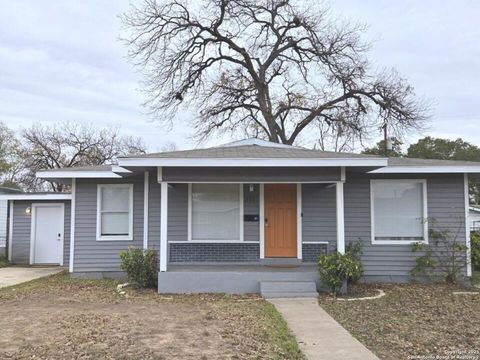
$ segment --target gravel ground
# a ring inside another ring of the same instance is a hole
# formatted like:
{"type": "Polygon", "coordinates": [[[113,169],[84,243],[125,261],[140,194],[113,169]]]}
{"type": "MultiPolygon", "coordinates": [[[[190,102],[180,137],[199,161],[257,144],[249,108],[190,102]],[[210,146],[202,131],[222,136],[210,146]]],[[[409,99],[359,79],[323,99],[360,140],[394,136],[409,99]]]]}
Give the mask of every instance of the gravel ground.
{"type": "MultiPolygon", "coordinates": [[[[480,294],[452,294],[456,291],[480,291],[476,289],[463,289],[441,284],[429,285],[408,284],[404,285],[371,285],[371,289],[382,288],[387,296],[376,300],[356,301],[336,301],[327,295],[321,295],[319,302],[322,307],[358,339],[383,360],[432,359],[459,359],[480,360],[480,294]]],[[[360,292],[366,292],[365,285],[360,292]]]]}
{"type": "Polygon", "coordinates": [[[303,359],[296,342],[282,318],[270,304],[256,296],[227,296],[215,295],[193,296],[160,296],[153,291],[140,291],[128,289],[126,295],[119,295],[115,290],[116,283],[112,281],[89,281],[69,278],[65,273],[21,285],[0,290],[0,326],[2,333],[0,340],[0,359],[303,359]]]}

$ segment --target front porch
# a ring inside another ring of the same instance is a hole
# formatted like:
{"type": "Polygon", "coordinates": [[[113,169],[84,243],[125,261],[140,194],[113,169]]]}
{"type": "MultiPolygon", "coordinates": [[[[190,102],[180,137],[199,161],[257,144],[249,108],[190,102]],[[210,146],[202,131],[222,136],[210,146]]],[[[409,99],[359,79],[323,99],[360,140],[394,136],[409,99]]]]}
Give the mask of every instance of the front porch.
{"type": "Polygon", "coordinates": [[[167,272],[158,272],[159,293],[228,293],[232,294],[263,293],[273,290],[271,285],[269,289],[266,285],[281,283],[283,292],[290,293],[293,284],[295,292],[289,295],[293,296],[303,294],[312,295],[312,291],[318,290],[320,286],[316,265],[285,266],[281,267],[257,264],[247,265],[237,265],[230,264],[226,265],[170,265],[167,272]]]}

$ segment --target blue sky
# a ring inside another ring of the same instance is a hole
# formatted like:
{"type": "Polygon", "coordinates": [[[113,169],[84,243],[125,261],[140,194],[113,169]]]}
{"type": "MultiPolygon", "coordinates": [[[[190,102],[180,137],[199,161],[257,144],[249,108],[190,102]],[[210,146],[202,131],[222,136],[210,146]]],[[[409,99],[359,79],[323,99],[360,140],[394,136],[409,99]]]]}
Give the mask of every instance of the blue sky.
{"type": "MultiPolygon", "coordinates": [[[[38,122],[52,125],[61,120],[89,123],[99,126],[114,125],[120,127],[122,133],[142,136],[152,152],[174,141],[178,148],[192,148],[188,123],[189,113],[180,114],[172,129],[163,128],[145,113],[142,103],[144,99],[139,89],[140,76],[126,58],[126,48],[119,40],[121,24],[117,16],[128,9],[129,0],[106,1],[17,0],[3,2],[0,6],[0,120],[16,130],[38,122]]],[[[472,0],[429,1],[336,0],[331,2],[332,13],[341,18],[347,18],[370,25],[365,39],[375,41],[370,56],[378,68],[395,67],[415,88],[417,93],[433,102],[433,117],[425,133],[412,135],[410,141],[427,134],[440,137],[452,138],[461,137],[480,146],[480,28],[477,23],[480,18],[480,2],[472,0]]]]}

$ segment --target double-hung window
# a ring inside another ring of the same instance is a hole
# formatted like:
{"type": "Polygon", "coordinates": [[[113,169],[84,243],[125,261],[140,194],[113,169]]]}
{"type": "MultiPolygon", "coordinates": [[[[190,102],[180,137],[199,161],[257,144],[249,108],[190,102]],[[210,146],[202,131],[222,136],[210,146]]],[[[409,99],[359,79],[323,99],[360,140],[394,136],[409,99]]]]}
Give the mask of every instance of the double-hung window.
{"type": "Polygon", "coordinates": [[[428,242],[427,206],[426,191],[426,180],[371,180],[371,212],[372,244],[407,244],[415,242],[428,242]]]}
{"type": "Polygon", "coordinates": [[[97,240],[133,240],[133,184],[102,184],[97,186],[97,240]]]}
{"type": "Polygon", "coordinates": [[[215,242],[239,241],[243,240],[242,220],[243,214],[243,196],[242,185],[236,184],[190,184],[189,199],[189,240],[194,241],[215,242]]]}

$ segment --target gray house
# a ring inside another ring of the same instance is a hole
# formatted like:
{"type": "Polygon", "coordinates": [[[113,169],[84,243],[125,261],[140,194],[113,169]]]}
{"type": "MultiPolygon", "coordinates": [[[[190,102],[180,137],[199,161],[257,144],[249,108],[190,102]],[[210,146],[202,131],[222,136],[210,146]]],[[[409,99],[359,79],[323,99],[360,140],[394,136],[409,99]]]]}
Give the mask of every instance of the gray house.
{"type": "MultiPolygon", "coordinates": [[[[159,255],[159,293],[200,292],[260,292],[272,296],[285,293],[295,296],[310,294],[319,286],[315,262],[319,254],[334,251],[344,252],[347,244],[356,241],[363,242],[364,281],[406,282],[416,258],[409,248],[412,242],[428,242],[428,219],[435,219],[435,225],[453,230],[469,248],[468,203],[468,174],[480,173],[480,163],[413,159],[391,159],[375,156],[317,151],[250,139],[212,148],[158,153],[120,158],[118,165],[41,171],[37,176],[71,184],[71,198],[42,200],[12,200],[13,212],[11,241],[13,261],[31,261],[36,248],[31,242],[43,237],[43,233],[58,235],[63,251],[55,250],[55,263],[67,265],[71,273],[80,276],[113,276],[120,271],[119,252],[132,246],[157,250],[159,255]],[[36,217],[25,211],[28,206],[34,208],[36,217]],[[57,218],[55,231],[43,222],[53,223],[57,218]],[[33,248],[27,258],[25,248],[33,248]]],[[[471,266],[468,262],[465,266],[465,275],[471,276],[471,266]]]]}

